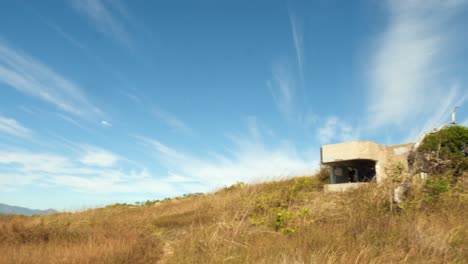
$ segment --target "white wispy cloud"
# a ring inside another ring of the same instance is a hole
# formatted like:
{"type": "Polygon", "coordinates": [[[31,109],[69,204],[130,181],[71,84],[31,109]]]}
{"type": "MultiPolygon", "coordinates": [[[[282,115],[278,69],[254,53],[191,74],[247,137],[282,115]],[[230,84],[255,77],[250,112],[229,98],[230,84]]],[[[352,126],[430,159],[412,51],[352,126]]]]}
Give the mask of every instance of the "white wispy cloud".
{"type": "Polygon", "coordinates": [[[148,193],[159,196],[170,196],[178,193],[177,189],[172,185],[163,181],[150,177],[146,171],[134,172],[125,172],[118,170],[103,170],[95,173],[94,175],[85,177],[74,175],[56,175],[48,178],[48,182],[60,186],[67,187],[74,191],[93,194],[113,194],[111,193],[123,194],[140,193],[138,194],[148,193]]]}
{"type": "Polygon", "coordinates": [[[326,119],[323,125],[317,129],[317,136],[321,144],[336,143],[350,141],[359,139],[359,131],[355,128],[353,128],[350,124],[343,120],[335,116],[333,116],[326,119]]]}
{"type": "Polygon", "coordinates": [[[293,40],[296,54],[296,56],[299,72],[300,77],[302,82],[304,81],[304,44],[304,40],[303,31],[297,17],[291,12],[290,11],[289,17],[290,15],[290,19],[292,35],[293,40]]]}
{"type": "Polygon", "coordinates": [[[132,48],[132,40],[129,32],[125,24],[125,19],[128,18],[128,12],[122,2],[116,1],[88,0],[71,0],[72,7],[87,18],[96,28],[101,33],[109,36],[118,42],[129,48],[132,48]]]}
{"type": "Polygon", "coordinates": [[[301,84],[304,81],[298,80],[297,74],[296,74],[290,64],[282,62],[274,64],[272,72],[272,80],[267,82],[269,88],[272,96],[277,108],[282,116],[287,120],[287,125],[294,125],[309,133],[313,130],[318,123],[319,119],[318,115],[314,111],[310,110],[314,107],[307,103],[307,98],[304,97],[305,93],[301,84]]]}
{"type": "Polygon", "coordinates": [[[468,94],[461,95],[459,87],[457,85],[453,85],[445,90],[443,98],[439,98],[439,101],[436,108],[432,110],[432,114],[427,118],[425,122],[422,122],[420,126],[412,130],[404,141],[408,142],[412,142],[419,137],[423,133],[433,129],[447,123],[451,118],[451,113],[454,107],[462,105],[468,99],[468,94]]]}
{"type": "Polygon", "coordinates": [[[87,193],[95,195],[126,195],[130,197],[145,195],[153,198],[173,196],[191,192],[210,191],[240,181],[255,181],[295,175],[310,174],[318,168],[318,152],[302,152],[287,140],[278,139],[275,144],[268,144],[264,142],[266,136],[271,136],[268,131],[257,125],[257,119],[253,117],[247,119],[248,133],[241,135],[232,135],[228,137],[232,146],[223,151],[201,155],[174,148],[154,139],[141,137],[136,138],[146,152],[152,156],[160,168],[156,174],[144,167],[112,151],[95,146],[78,144],[73,142],[67,142],[68,148],[67,154],[17,149],[0,149],[0,189],[4,191],[13,190],[24,185],[33,185],[40,189],[44,186],[51,186],[62,187],[72,192],[87,193]],[[15,178],[22,179],[15,182],[15,178]]]}
{"type": "Polygon", "coordinates": [[[22,93],[38,98],[51,104],[63,111],[85,118],[91,118],[102,115],[102,111],[91,103],[84,93],[82,89],[76,84],[57,73],[41,62],[19,50],[12,47],[0,39],[0,82],[4,83],[22,93]]]}
{"type": "Polygon", "coordinates": [[[4,173],[0,172],[0,191],[5,192],[9,192],[14,191],[19,187],[29,184],[33,183],[36,179],[41,178],[37,175],[33,174],[21,174],[23,175],[4,173]]]}
{"type": "Polygon", "coordinates": [[[101,122],[100,122],[103,126],[110,127],[113,125],[109,122],[105,120],[101,120],[101,122]]]}
{"type": "Polygon", "coordinates": [[[134,103],[139,106],[143,104],[142,99],[138,96],[135,94],[125,91],[120,91],[120,95],[121,94],[128,98],[134,103]]]}
{"type": "Polygon", "coordinates": [[[170,128],[175,131],[185,133],[189,133],[193,132],[192,128],[184,121],[175,114],[164,109],[148,100],[145,96],[141,95],[137,95],[137,91],[131,91],[133,92],[127,91],[120,91],[120,95],[121,94],[131,100],[136,106],[141,108],[156,118],[162,123],[170,128]]]}
{"type": "Polygon", "coordinates": [[[21,175],[26,175],[32,173],[63,173],[68,171],[72,167],[72,163],[66,158],[62,156],[53,154],[45,153],[36,153],[28,151],[20,150],[11,150],[7,150],[0,151],[0,164],[15,166],[15,171],[21,175]]]}
{"type": "Polygon", "coordinates": [[[450,112],[451,108],[460,102],[461,92],[452,81],[458,76],[451,76],[449,58],[452,49],[452,45],[456,40],[456,32],[451,31],[452,27],[451,20],[455,14],[466,7],[466,0],[450,0],[446,1],[430,0],[415,0],[411,1],[401,0],[387,1],[390,17],[388,26],[373,53],[370,65],[369,95],[368,100],[369,122],[371,128],[379,128],[391,125],[403,126],[408,125],[419,127],[417,134],[424,128],[437,126],[442,116],[450,112]],[[420,120],[425,120],[420,125],[420,120]]]}
{"type": "Polygon", "coordinates": [[[284,63],[276,63],[273,67],[272,73],[273,75],[273,81],[268,83],[271,92],[274,100],[280,112],[286,117],[290,119],[294,115],[295,111],[296,92],[295,85],[295,80],[292,69],[284,63]]]}
{"type": "Polygon", "coordinates": [[[167,196],[180,194],[180,190],[168,182],[152,177],[146,169],[134,167],[131,169],[124,169],[120,168],[119,163],[126,160],[111,152],[92,146],[82,146],[77,148],[81,151],[89,150],[75,157],[51,153],[29,151],[17,149],[8,149],[8,151],[0,151],[0,190],[7,191],[11,191],[28,184],[33,184],[37,187],[42,185],[51,186],[58,186],[67,188],[71,191],[94,194],[123,194],[150,193],[154,196],[167,196]]]}
{"type": "Polygon", "coordinates": [[[84,147],[85,151],[84,155],[80,158],[80,162],[87,165],[91,165],[103,167],[111,167],[115,165],[121,158],[117,155],[116,154],[106,150],[99,148],[90,146],[86,146],[84,147]]]}
{"type": "Polygon", "coordinates": [[[91,130],[79,122],[68,116],[60,113],[57,113],[56,115],[63,120],[77,127],[87,131],[90,132],[91,130]]]}
{"type": "Polygon", "coordinates": [[[279,111],[287,120],[291,124],[297,124],[307,131],[314,125],[317,120],[317,115],[309,109],[313,108],[306,103],[305,92],[305,82],[304,75],[305,59],[304,36],[304,31],[299,18],[289,9],[289,15],[291,31],[291,37],[294,49],[295,59],[287,58],[281,60],[277,60],[272,66],[272,78],[267,83],[274,101],[279,111]]]}
{"type": "Polygon", "coordinates": [[[185,122],[180,119],[175,115],[158,107],[153,106],[151,110],[151,113],[162,122],[166,125],[175,130],[181,132],[189,132],[192,130],[191,129],[185,122]]]}
{"type": "Polygon", "coordinates": [[[309,174],[313,173],[318,167],[318,155],[305,154],[301,152],[289,142],[285,140],[279,140],[279,143],[270,145],[263,142],[263,133],[255,124],[251,124],[248,135],[233,137],[235,136],[228,137],[231,141],[232,145],[226,152],[220,153],[212,153],[207,157],[202,157],[182,150],[178,150],[166,145],[159,141],[151,138],[140,137],[139,139],[146,148],[151,151],[156,159],[165,166],[169,174],[176,175],[172,177],[178,179],[178,186],[184,186],[183,179],[191,183],[195,187],[190,191],[208,191],[240,181],[250,182],[255,181],[262,181],[275,178],[309,174]]]}
{"type": "MultiPolygon", "coordinates": [[[[43,15],[37,8],[25,2],[23,4],[39,18],[39,20],[43,23],[67,42],[80,50],[89,57],[94,60],[95,64],[103,70],[112,74],[114,78],[118,79],[119,81],[128,82],[125,78],[122,73],[117,70],[112,64],[107,63],[96,53],[81,41],[78,36],[75,36],[67,31],[67,28],[55,22],[50,17],[43,15]]],[[[125,17],[130,21],[130,15],[126,12],[125,7],[119,0],[113,0],[111,4],[125,17]]]]}
{"type": "Polygon", "coordinates": [[[15,136],[25,138],[32,136],[33,132],[28,128],[27,128],[22,125],[17,121],[14,119],[1,116],[0,117],[0,133],[10,134],[8,135],[15,136]]]}
{"type": "Polygon", "coordinates": [[[84,50],[87,48],[83,44],[71,35],[66,32],[62,27],[55,23],[46,16],[42,15],[42,13],[37,9],[33,6],[28,3],[24,2],[22,4],[35,14],[40,20],[41,21],[46,25],[71,44],[80,49],[84,50]]]}

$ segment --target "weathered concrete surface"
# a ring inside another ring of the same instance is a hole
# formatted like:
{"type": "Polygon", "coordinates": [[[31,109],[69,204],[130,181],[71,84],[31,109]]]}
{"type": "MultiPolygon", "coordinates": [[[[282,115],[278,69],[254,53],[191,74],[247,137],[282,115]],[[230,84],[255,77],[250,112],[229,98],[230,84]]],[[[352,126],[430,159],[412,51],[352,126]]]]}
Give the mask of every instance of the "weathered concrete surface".
{"type": "Polygon", "coordinates": [[[321,158],[323,164],[328,164],[338,162],[351,160],[362,159],[374,160],[376,161],[380,159],[379,155],[381,154],[383,146],[373,142],[367,141],[354,141],[348,142],[322,146],[321,151],[321,158]]]}
{"type": "MultiPolygon", "coordinates": [[[[353,167],[353,163],[359,160],[375,161],[375,180],[379,183],[387,177],[386,170],[391,164],[401,163],[406,169],[408,166],[407,159],[408,155],[411,150],[413,143],[402,144],[389,146],[382,145],[368,141],[352,141],[343,143],[327,145],[322,146],[321,151],[321,162],[326,165],[347,167],[353,167]]],[[[336,189],[351,188],[349,187],[339,186],[335,187],[331,185],[327,188],[331,191],[336,189]]]]}
{"type": "Polygon", "coordinates": [[[355,183],[348,183],[330,184],[326,184],[324,187],[324,191],[327,192],[343,192],[348,190],[355,189],[361,186],[369,184],[365,182],[357,182],[355,183]]]}

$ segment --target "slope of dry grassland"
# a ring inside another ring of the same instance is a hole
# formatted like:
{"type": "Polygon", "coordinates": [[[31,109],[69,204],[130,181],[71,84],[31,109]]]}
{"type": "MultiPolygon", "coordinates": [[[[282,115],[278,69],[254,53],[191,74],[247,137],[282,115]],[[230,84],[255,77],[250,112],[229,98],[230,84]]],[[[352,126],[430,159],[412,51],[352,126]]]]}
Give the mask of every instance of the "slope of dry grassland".
{"type": "Polygon", "coordinates": [[[423,183],[415,183],[406,202],[398,205],[391,203],[391,191],[386,185],[378,186],[372,185],[344,193],[325,193],[321,191],[326,172],[314,177],[302,177],[254,185],[238,184],[208,195],[195,195],[137,206],[117,205],[75,213],[66,213],[37,217],[16,217],[4,216],[0,218],[0,263],[468,263],[468,203],[466,180],[461,180],[449,189],[440,190],[423,183]]]}

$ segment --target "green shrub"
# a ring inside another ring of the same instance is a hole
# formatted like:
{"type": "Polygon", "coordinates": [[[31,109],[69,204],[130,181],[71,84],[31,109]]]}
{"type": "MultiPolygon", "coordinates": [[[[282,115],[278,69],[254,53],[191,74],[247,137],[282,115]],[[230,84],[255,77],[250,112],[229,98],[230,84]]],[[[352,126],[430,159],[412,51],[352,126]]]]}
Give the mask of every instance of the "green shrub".
{"type": "Polygon", "coordinates": [[[389,177],[390,180],[395,184],[399,184],[405,181],[406,179],[406,169],[404,165],[400,162],[393,162],[388,166],[384,168],[386,173],[389,177]]]}
{"type": "Polygon", "coordinates": [[[424,140],[416,153],[418,166],[424,168],[426,172],[431,174],[452,173],[458,176],[464,171],[468,171],[468,158],[465,152],[468,142],[468,128],[463,126],[451,126],[433,134],[428,135],[424,140]]]}
{"type": "Polygon", "coordinates": [[[423,190],[424,196],[424,201],[429,204],[433,204],[440,200],[441,195],[450,191],[450,179],[447,177],[441,176],[437,176],[439,177],[432,177],[426,180],[424,184],[423,190]]]}

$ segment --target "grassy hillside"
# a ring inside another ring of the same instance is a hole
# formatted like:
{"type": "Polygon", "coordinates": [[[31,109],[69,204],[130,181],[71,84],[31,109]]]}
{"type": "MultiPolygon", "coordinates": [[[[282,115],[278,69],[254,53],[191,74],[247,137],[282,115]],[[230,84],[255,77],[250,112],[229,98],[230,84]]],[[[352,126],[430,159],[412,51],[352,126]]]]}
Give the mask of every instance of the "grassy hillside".
{"type": "Polygon", "coordinates": [[[391,191],[388,184],[377,186],[373,185],[345,193],[325,193],[321,191],[327,172],[323,171],[316,177],[301,177],[255,185],[238,184],[208,195],[194,195],[136,206],[132,205],[116,205],[82,212],[30,217],[3,216],[0,221],[0,263],[466,263],[468,259],[468,204],[466,174],[447,187],[443,181],[415,182],[406,202],[398,205],[391,202],[391,191]]]}

